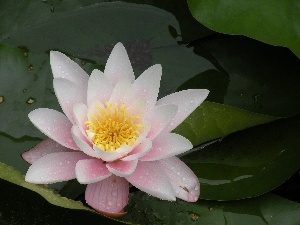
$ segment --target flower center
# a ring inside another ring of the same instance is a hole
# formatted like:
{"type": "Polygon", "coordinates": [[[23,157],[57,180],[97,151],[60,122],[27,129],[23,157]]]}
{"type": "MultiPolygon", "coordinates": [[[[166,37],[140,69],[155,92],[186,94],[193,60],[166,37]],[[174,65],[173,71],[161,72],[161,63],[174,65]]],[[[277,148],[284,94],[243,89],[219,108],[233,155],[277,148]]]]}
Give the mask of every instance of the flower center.
{"type": "Polygon", "coordinates": [[[104,107],[100,105],[97,105],[98,111],[94,115],[90,115],[90,119],[86,122],[88,129],[86,132],[96,146],[106,151],[114,151],[124,144],[131,146],[136,140],[140,134],[140,130],[142,127],[139,116],[134,116],[128,115],[128,110],[126,109],[124,104],[118,105],[117,103],[113,104],[109,102],[106,102],[104,107]]]}

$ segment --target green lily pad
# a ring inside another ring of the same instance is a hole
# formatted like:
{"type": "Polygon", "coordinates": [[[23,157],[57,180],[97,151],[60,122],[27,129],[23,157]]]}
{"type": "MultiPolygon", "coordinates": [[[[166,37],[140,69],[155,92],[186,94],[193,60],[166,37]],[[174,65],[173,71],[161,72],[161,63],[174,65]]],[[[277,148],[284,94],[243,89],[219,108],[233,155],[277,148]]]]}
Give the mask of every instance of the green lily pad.
{"type": "MultiPolygon", "coordinates": [[[[50,69],[49,55],[44,53],[40,54],[28,53],[27,50],[0,44],[0,118],[2,118],[2,122],[0,124],[0,132],[3,132],[10,136],[17,138],[28,136],[43,138],[45,137],[41,132],[32,125],[27,116],[29,112],[37,108],[43,107],[61,110],[53,90],[53,83],[52,85],[53,76],[50,69]]],[[[85,62],[80,65],[89,72],[95,68],[101,68],[101,66],[83,61],[85,62]]]]}
{"type": "Polygon", "coordinates": [[[243,129],[261,124],[270,122],[279,118],[275,117],[254,113],[237,108],[216,103],[208,102],[203,102],[194,112],[173,131],[175,133],[181,134],[192,142],[194,146],[196,146],[205,142],[218,138],[223,137],[229,134],[243,129]]]}
{"type": "Polygon", "coordinates": [[[203,57],[195,54],[192,49],[177,43],[182,40],[179,36],[175,38],[170,29],[176,30],[180,34],[180,27],[175,17],[170,13],[159,8],[147,5],[117,2],[110,2],[90,6],[67,12],[58,14],[46,21],[16,31],[10,34],[9,38],[5,39],[5,43],[16,46],[26,46],[30,52],[37,52],[39,53],[54,49],[65,52],[78,58],[87,58],[93,60],[99,64],[104,65],[112,49],[113,45],[120,41],[125,45],[137,76],[144,70],[154,64],[162,64],[163,70],[163,75],[161,83],[160,95],[163,96],[174,91],[183,83],[198,74],[210,69],[214,68],[213,64],[203,57]],[[76,26],[73,25],[75,20],[76,26]]]}
{"type": "Polygon", "coordinates": [[[248,38],[239,36],[235,36],[219,35],[214,39],[198,41],[193,44],[195,53],[201,55],[214,63],[216,69],[199,74],[181,86],[179,89],[196,88],[207,88],[211,91],[207,100],[233,106],[253,112],[274,116],[287,117],[294,115],[300,112],[300,94],[298,85],[300,82],[299,70],[300,72],[300,61],[295,55],[285,48],[270,46],[248,38]]]}
{"type": "Polygon", "coordinates": [[[234,201],[224,202],[200,200],[196,203],[190,203],[179,200],[176,202],[163,201],[140,192],[134,194],[131,198],[127,209],[129,213],[122,219],[126,221],[130,221],[141,224],[162,225],[174,224],[175,225],[191,224],[200,225],[234,225],[238,224],[249,225],[272,225],[287,224],[296,225],[300,223],[300,204],[282,198],[272,194],[267,194],[260,197],[239,201],[234,201]]]}
{"type": "Polygon", "coordinates": [[[273,45],[289,47],[299,58],[300,56],[300,16],[299,12],[300,8],[298,0],[284,1],[268,0],[262,1],[258,0],[248,1],[239,1],[239,2],[232,0],[225,1],[213,0],[187,0],[192,15],[201,23],[209,28],[218,32],[229,34],[241,34],[273,45]]]}
{"type": "Polygon", "coordinates": [[[260,195],[274,189],[286,180],[299,169],[300,145],[299,135],[300,131],[300,115],[288,119],[284,119],[267,124],[247,129],[230,135],[224,138],[221,142],[213,144],[201,150],[182,157],[182,160],[193,170],[200,180],[201,186],[201,193],[200,197],[203,199],[226,200],[241,199],[260,195]]]}
{"type": "Polygon", "coordinates": [[[84,221],[90,224],[124,224],[124,222],[109,218],[99,214],[85,206],[80,202],[68,199],[60,196],[44,186],[28,183],[24,181],[24,177],[18,172],[12,168],[0,162],[0,183],[1,189],[0,196],[1,200],[0,202],[1,216],[0,220],[1,224],[21,224],[25,225],[40,224],[74,224],[84,218],[84,221]],[[64,215],[63,217],[56,215],[64,215]]]}

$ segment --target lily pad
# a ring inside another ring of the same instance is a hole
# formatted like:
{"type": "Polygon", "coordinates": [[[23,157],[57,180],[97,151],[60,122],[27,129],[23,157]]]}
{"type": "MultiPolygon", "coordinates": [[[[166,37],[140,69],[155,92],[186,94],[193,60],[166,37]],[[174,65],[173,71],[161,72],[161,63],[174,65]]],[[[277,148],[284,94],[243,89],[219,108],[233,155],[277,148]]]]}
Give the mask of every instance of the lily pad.
{"type": "Polygon", "coordinates": [[[130,221],[141,224],[162,225],[174,224],[175,225],[191,224],[200,225],[206,224],[213,225],[234,225],[238,224],[249,225],[272,225],[287,224],[296,225],[300,223],[300,204],[282,198],[272,194],[268,194],[255,198],[239,201],[234,201],[224,202],[200,200],[196,203],[189,203],[179,200],[176,202],[169,202],[160,200],[140,192],[135,194],[130,198],[130,202],[127,208],[129,213],[123,218],[126,221],[130,221]]]}
{"type": "Polygon", "coordinates": [[[300,94],[298,85],[300,82],[299,70],[300,72],[300,61],[295,55],[285,48],[270,46],[246,37],[236,36],[220,35],[213,38],[200,41],[193,43],[194,52],[208,59],[214,64],[216,69],[199,74],[184,84],[178,89],[197,88],[207,88],[211,91],[207,100],[233,106],[253,112],[274,116],[285,117],[292,116],[300,112],[300,94]]]}
{"type": "Polygon", "coordinates": [[[93,60],[99,64],[104,65],[114,45],[120,41],[125,45],[137,76],[144,70],[156,63],[162,64],[163,70],[163,75],[161,84],[160,95],[163,96],[174,91],[183,83],[198,74],[210,69],[214,69],[213,64],[203,57],[193,53],[193,48],[188,48],[184,45],[177,44],[181,40],[180,36],[175,37],[170,30],[174,29],[180,34],[180,27],[174,15],[166,11],[159,8],[147,5],[117,2],[109,2],[82,8],[64,13],[60,13],[48,20],[16,31],[3,41],[8,44],[16,46],[26,46],[30,52],[42,52],[55,49],[69,54],[79,58],[87,58],[93,60]]]}
{"type": "Polygon", "coordinates": [[[289,47],[299,58],[300,56],[300,16],[299,12],[300,8],[298,0],[284,1],[268,0],[262,1],[258,0],[246,1],[239,1],[239,2],[232,0],[223,1],[217,0],[187,0],[192,15],[201,23],[209,28],[218,32],[229,34],[241,34],[273,45],[289,47]]]}
{"type": "Polygon", "coordinates": [[[241,199],[260,195],[274,189],[285,181],[299,169],[300,145],[299,137],[300,129],[300,115],[288,119],[284,119],[267,124],[247,129],[227,136],[221,142],[213,144],[201,150],[182,157],[182,160],[193,170],[200,180],[201,186],[201,193],[200,197],[203,199],[224,200],[228,200],[241,199]]]}
{"type": "Polygon", "coordinates": [[[84,218],[84,221],[90,224],[125,224],[123,222],[112,219],[99,214],[85,206],[80,202],[68,199],[60,196],[44,186],[28,183],[24,181],[24,177],[18,172],[12,168],[0,162],[0,181],[1,189],[7,191],[1,191],[0,194],[1,199],[0,204],[1,216],[0,220],[1,224],[5,224],[5,223],[18,225],[19,224],[28,225],[37,224],[74,224],[84,218]],[[64,215],[63,217],[56,215],[64,215]]]}
{"type": "MultiPolygon", "coordinates": [[[[5,133],[10,136],[17,138],[28,136],[43,138],[45,137],[41,132],[32,125],[27,116],[29,112],[37,108],[45,107],[60,110],[60,106],[54,93],[52,84],[53,76],[50,69],[49,55],[44,53],[40,54],[28,53],[27,49],[22,49],[0,44],[0,118],[2,118],[2,122],[0,124],[0,131],[5,133]]],[[[100,66],[85,62],[81,66],[90,73],[92,69],[102,67],[100,66]]]]}
{"type": "Polygon", "coordinates": [[[237,108],[216,103],[208,102],[204,102],[184,121],[172,132],[176,133],[181,134],[192,142],[194,146],[196,146],[205,142],[218,138],[223,137],[229,134],[246,128],[273,121],[279,118],[250,112],[237,108]]]}

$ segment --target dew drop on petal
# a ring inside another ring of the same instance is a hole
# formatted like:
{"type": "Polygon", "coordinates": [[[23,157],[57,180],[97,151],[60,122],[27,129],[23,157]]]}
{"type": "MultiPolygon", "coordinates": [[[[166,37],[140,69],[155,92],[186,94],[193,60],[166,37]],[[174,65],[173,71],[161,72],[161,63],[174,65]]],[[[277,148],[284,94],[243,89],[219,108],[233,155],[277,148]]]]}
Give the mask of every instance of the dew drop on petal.
{"type": "Polygon", "coordinates": [[[180,172],[177,172],[177,175],[180,175],[180,172]]]}
{"type": "Polygon", "coordinates": [[[112,206],[112,202],[110,201],[108,201],[108,205],[111,206],[112,206]]]}
{"type": "Polygon", "coordinates": [[[115,197],[117,196],[117,192],[116,191],[112,191],[111,195],[115,197]]]}
{"type": "Polygon", "coordinates": [[[118,208],[120,206],[122,205],[119,203],[117,203],[118,208]]]}
{"type": "Polygon", "coordinates": [[[194,190],[195,188],[195,191],[197,191],[199,190],[199,186],[195,186],[194,190]]]}

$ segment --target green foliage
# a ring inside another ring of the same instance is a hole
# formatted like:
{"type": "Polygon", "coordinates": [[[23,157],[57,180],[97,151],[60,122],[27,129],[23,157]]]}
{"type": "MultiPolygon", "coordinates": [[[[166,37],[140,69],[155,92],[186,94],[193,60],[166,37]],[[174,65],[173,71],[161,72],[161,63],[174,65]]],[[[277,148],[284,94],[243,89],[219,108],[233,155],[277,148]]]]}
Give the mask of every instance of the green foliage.
{"type": "Polygon", "coordinates": [[[153,64],[162,64],[163,72],[159,98],[177,90],[193,88],[205,88],[211,90],[208,99],[187,118],[175,131],[191,140],[196,148],[181,157],[199,178],[201,185],[201,199],[196,203],[189,203],[178,200],[174,203],[158,200],[138,192],[132,192],[124,221],[145,224],[273,224],[299,224],[299,204],[268,193],[285,181],[299,169],[300,99],[299,89],[300,77],[300,60],[285,48],[272,46],[241,36],[231,36],[214,33],[241,34],[273,45],[286,46],[300,57],[299,23],[299,5],[294,1],[251,1],[247,2],[223,1],[188,0],[189,10],[186,2],[178,0],[173,1],[145,0],[125,0],[121,2],[97,0],[63,0],[21,1],[14,0],[0,2],[0,86],[0,187],[0,224],[74,224],[80,220],[90,224],[125,224],[121,222],[104,217],[78,202],[71,199],[77,199],[86,187],[70,180],[59,192],[64,198],[44,186],[28,184],[16,169],[25,174],[28,166],[19,155],[36,144],[45,137],[30,123],[27,115],[32,109],[44,107],[60,110],[52,85],[52,75],[49,63],[49,50],[58,50],[70,56],[89,73],[95,68],[102,69],[114,44],[121,41],[128,51],[136,76],[153,64]],[[222,203],[214,200],[227,200],[222,203]],[[229,201],[245,198],[252,199],[229,201]]]}
{"type": "Polygon", "coordinates": [[[241,1],[229,0],[225,1],[219,0],[187,0],[192,15],[200,22],[212,30],[228,34],[241,34],[272,45],[289,47],[299,58],[300,56],[300,16],[299,12],[300,8],[299,2],[295,0],[284,1],[268,0],[261,1],[257,0],[251,1],[241,1]]]}

